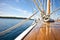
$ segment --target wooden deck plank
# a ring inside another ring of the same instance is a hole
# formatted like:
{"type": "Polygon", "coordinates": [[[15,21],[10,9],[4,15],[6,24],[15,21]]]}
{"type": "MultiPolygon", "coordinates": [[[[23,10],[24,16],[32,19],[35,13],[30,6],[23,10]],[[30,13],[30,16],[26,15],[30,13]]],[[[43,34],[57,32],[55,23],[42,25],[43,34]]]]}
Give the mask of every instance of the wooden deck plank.
{"type": "Polygon", "coordinates": [[[50,23],[50,24],[48,23],[46,24],[39,25],[40,23],[37,24],[37,26],[23,40],[60,40],[60,23],[57,22],[57,23],[50,23]],[[48,27],[49,26],[49,32],[46,27],[48,27]],[[56,24],[58,24],[57,26],[56,24]],[[56,26],[55,25],[56,25],[56,26]]]}

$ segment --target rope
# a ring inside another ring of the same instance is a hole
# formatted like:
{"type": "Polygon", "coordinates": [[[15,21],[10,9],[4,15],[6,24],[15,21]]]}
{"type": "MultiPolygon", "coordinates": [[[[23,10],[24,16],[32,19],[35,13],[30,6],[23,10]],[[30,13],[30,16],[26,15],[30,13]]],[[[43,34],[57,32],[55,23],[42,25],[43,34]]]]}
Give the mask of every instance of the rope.
{"type": "Polygon", "coordinates": [[[26,20],[22,21],[8,29],[1,32],[0,31],[0,36],[5,34],[13,30],[14,29],[19,27],[23,24],[30,19],[36,14],[37,14],[38,11],[35,10],[33,15],[32,15],[28,18],[26,20]]]}
{"type": "MultiPolygon", "coordinates": [[[[44,9],[40,0],[38,0],[38,1],[40,5],[39,7],[44,11],[44,9]]],[[[43,14],[41,12],[41,17],[43,17],[43,14]]]]}
{"type": "MultiPolygon", "coordinates": [[[[43,8],[43,6],[40,0],[37,1],[41,4],[40,5],[39,7],[41,7],[43,12],[45,13],[44,8],[45,6],[43,8]]],[[[43,1],[44,0],[42,0],[42,1],[43,1]]],[[[45,15],[46,15],[47,14],[45,14],[45,15]]]]}
{"type": "Polygon", "coordinates": [[[38,1],[40,5],[39,7],[43,8],[41,9],[44,10],[44,9],[40,0],[38,0],[38,1]]]}
{"type": "Polygon", "coordinates": [[[35,1],[37,0],[33,0],[33,1],[38,9],[41,13],[42,15],[42,12],[45,16],[45,12],[40,9],[40,7],[39,7],[37,2],[35,1]]]}
{"type": "Polygon", "coordinates": [[[52,13],[49,14],[51,15],[59,10],[60,10],[60,8],[55,9],[52,13]]]}

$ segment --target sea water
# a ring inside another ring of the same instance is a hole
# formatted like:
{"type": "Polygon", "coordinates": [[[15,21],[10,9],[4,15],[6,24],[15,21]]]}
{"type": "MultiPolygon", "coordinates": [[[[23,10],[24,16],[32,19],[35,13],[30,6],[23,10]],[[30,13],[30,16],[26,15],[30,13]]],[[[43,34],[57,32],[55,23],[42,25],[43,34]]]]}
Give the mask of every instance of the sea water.
{"type": "MultiPolygon", "coordinates": [[[[26,22],[17,28],[16,28],[9,32],[1,36],[0,35],[0,40],[13,40],[19,35],[23,32],[29,27],[30,27],[33,21],[34,20],[30,20],[26,22]]],[[[26,19],[9,19],[3,18],[5,19],[1,18],[0,19],[0,32],[4,31],[4,30],[8,29],[22,21],[26,19]]]]}

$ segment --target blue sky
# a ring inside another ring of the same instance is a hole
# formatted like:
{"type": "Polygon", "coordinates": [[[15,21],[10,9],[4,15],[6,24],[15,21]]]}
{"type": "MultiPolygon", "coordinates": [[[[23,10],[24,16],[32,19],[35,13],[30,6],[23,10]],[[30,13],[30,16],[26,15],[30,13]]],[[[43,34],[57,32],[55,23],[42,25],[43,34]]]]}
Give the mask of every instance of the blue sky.
{"type": "Polygon", "coordinates": [[[0,15],[9,16],[18,16],[27,17],[31,15],[32,15],[32,8],[31,8],[33,4],[32,1],[28,0],[0,0],[0,15]]]}
{"type": "MultiPolygon", "coordinates": [[[[28,17],[32,15],[33,13],[32,14],[33,10],[33,9],[37,9],[34,4],[32,0],[0,0],[0,16],[17,16],[28,17]]],[[[60,0],[54,0],[54,4],[53,7],[54,5],[53,10],[56,8],[60,7],[60,0]]],[[[59,13],[60,15],[59,11],[60,12],[59,10],[57,13],[56,11],[57,14],[54,13],[51,17],[54,18],[60,17],[59,13]]]]}

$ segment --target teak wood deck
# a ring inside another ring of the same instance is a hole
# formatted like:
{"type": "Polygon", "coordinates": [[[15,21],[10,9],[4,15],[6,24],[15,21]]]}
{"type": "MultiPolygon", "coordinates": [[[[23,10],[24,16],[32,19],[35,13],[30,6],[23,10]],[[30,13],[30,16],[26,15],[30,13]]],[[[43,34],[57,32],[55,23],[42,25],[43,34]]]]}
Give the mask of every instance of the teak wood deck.
{"type": "Polygon", "coordinates": [[[28,35],[27,33],[27,36],[22,40],[60,40],[60,22],[48,23],[42,23],[41,22],[37,23],[37,24],[32,30],[28,35]]]}

